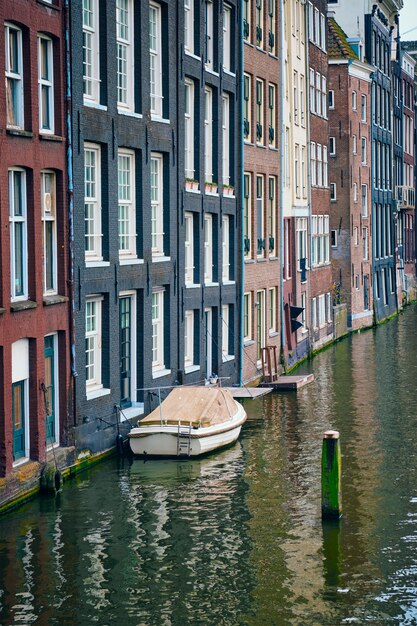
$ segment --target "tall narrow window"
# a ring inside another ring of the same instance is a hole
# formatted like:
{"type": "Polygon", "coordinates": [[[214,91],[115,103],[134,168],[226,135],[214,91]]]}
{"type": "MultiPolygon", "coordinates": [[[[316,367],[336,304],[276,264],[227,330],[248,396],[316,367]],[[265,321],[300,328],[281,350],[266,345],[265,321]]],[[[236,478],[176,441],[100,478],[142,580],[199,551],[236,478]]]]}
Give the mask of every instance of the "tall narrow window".
{"type": "Polygon", "coordinates": [[[316,72],[316,104],[315,111],[318,116],[322,116],[322,109],[321,88],[321,74],[318,72],[316,72]]]}
{"type": "Polygon", "coordinates": [[[263,135],[263,128],[264,106],[264,82],[261,80],[256,80],[256,139],[258,144],[264,144],[263,135]]]}
{"type": "Polygon", "coordinates": [[[192,54],[194,53],[194,0],[184,0],[184,47],[186,51],[192,54]]]}
{"type": "Polygon", "coordinates": [[[299,144],[295,144],[294,157],[294,177],[295,189],[296,197],[299,198],[300,196],[300,148],[299,144]]]}
{"type": "Polygon", "coordinates": [[[99,103],[100,84],[99,59],[99,27],[98,0],[83,0],[83,85],[84,101],[99,103]]]}
{"type": "Polygon", "coordinates": [[[328,150],[327,146],[323,146],[323,186],[327,188],[328,186],[328,150]]]}
{"type": "Polygon", "coordinates": [[[243,320],[243,330],[244,342],[248,341],[252,339],[252,302],[251,293],[244,293],[243,320]]]}
{"type": "Polygon", "coordinates": [[[223,215],[222,220],[222,281],[227,283],[230,279],[230,219],[228,215],[223,215]]]}
{"type": "Polygon", "coordinates": [[[251,134],[251,76],[244,74],[244,91],[243,114],[243,125],[244,139],[250,142],[251,134]]]}
{"type": "Polygon", "coordinates": [[[226,362],[230,360],[233,356],[230,349],[231,329],[231,317],[230,313],[231,305],[222,305],[222,362],[226,362]]]}
{"type": "Polygon", "coordinates": [[[102,298],[88,298],[86,301],[86,324],[85,345],[86,367],[86,382],[87,392],[103,387],[101,375],[102,369],[102,298]]]}
{"type": "Polygon", "coordinates": [[[222,161],[223,185],[229,186],[230,182],[230,101],[229,94],[223,92],[222,99],[222,161]]]}
{"type": "Polygon", "coordinates": [[[204,219],[204,283],[213,283],[213,216],[210,214],[205,214],[204,219]]]}
{"type": "Polygon", "coordinates": [[[5,24],[5,68],[6,90],[6,122],[8,127],[20,128],[24,128],[24,112],[23,89],[23,66],[22,43],[22,31],[16,27],[10,24],[5,24]]]}
{"type": "Polygon", "coordinates": [[[323,163],[322,150],[322,146],[321,144],[317,144],[317,185],[320,187],[324,186],[323,185],[323,163]]]}
{"type": "Polygon", "coordinates": [[[367,162],[367,141],[365,137],[362,137],[361,142],[361,160],[362,164],[366,164],[367,162]]]}
{"type": "Polygon", "coordinates": [[[364,260],[368,260],[369,256],[368,251],[368,227],[367,229],[366,227],[362,229],[363,250],[363,258],[364,260]]]}
{"type": "Polygon", "coordinates": [[[56,178],[54,172],[46,171],[41,173],[41,203],[43,227],[43,256],[44,294],[57,294],[57,244],[56,221],[56,178]]]}
{"type": "Polygon", "coordinates": [[[300,76],[300,92],[299,96],[300,108],[300,117],[301,125],[305,127],[305,98],[304,81],[304,77],[301,73],[300,76]]]}
{"type": "Polygon", "coordinates": [[[152,153],[151,158],[151,243],[153,256],[160,256],[164,254],[164,243],[163,220],[164,213],[163,208],[163,158],[161,154],[156,153],[152,153]]]}
{"type": "Polygon", "coordinates": [[[123,109],[130,110],[134,110],[133,95],[134,76],[133,45],[134,39],[133,26],[134,18],[132,0],[116,0],[116,23],[117,45],[117,98],[118,106],[123,109]]]}
{"type": "Polygon", "coordinates": [[[245,41],[249,42],[251,34],[250,32],[251,28],[251,0],[243,0],[243,36],[245,41]]]}
{"type": "Polygon", "coordinates": [[[185,177],[189,179],[194,179],[195,170],[194,163],[194,82],[191,80],[186,78],[185,83],[185,114],[184,131],[185,153],[185,177]]]}
{"type": "Polygon", "coordinates": [[[152,294],[152,368],[153,372],[160,370],[165,368],[164,343],[164,290],[155,290],[152,294]]]}
{"type": "Polygon", "coordinates": [[[321,95],[322,103],[322,113],[323,117],[327,118],[327,103],[328,99],[327,88],[327,80],[325,76],[321,76],[322,87],[322,91],[321,95]]]}
{"type": "Polygon", "coordinates": [[[310,68],[309,73],[309,91],[310,109],[311,113],[315,113],[316,111],[315,90],[315,74],[314,69],[310,68]]]}
{"type": "Polygon", "coordinates": [[[206,46],[206,60],[205,58],[206,67],[212,70],[214,69],[214,22],[213,24],[214,17],[213,2],[210,0],[206,0],[205,6],[206,8],[205,14],[206,22],[205,26],[206,46]]]}
{"type": "Polygon", "coordinates": [[[255,10],[255,14],[256,20],[255,18],[256,28],[256,45],[261,47],[263,42],[263,0],[256,0],[255,10]]]}
{"type": "Polygon", "coordinates": [[[194,221],[192,213],[185,213],[185,282],[186,286],[194,285],[194,221]]]}
{"type": "Polygon", "coordinates": [[[271,334],[277,332],[278,327],[277,318],[277,310],[278,312],[277,303],[277,289],[278,288],[274,287],[269,289],[269,333],[271,334]]]}
{"type": "Polygon", "coordinates": [[[232,62],[232,11],[231,7],[225,4],[223,11],[223,69],[229,72],[233,71],[232,62]]]}
{"type": "Polygon", "coordinates": [[[243,227],[244,249],[244,258],[250,258],[251,242],[251,175],[247,173],[244,174],[243,205],[243,227]]]}
{"type": "Polygon", "coordinates": [[[135,208],[136,204],[135,199],[135,157],[132,151],[121,149],[118,153],[118,224],[119,246],[119,254],[121,258],[126,257],[136,257],[136,219],[135,208]]]}
{"type": "Polygon", "coordinates": [[[162,105],[163,101],[162,76],[162,44],[161,21],[161,7],[151,2],[149,5],[149,23],[150,45],[150,111],[154,116],[162,117],[163,109],[162,105]]]}
{"type": "Polygon", "coordinates": [[[184,317],[184,367],[187,368],[194,366],[194,310],[186,310],[184,317]]]}
{"type": "Polygon", "coordinates": [[[317,183],[317,176],[316,155],[316,146],[315,142],[311,142],[310,153],[310,163],[311,181],[311,185],[316,187],[317,183]]]}
{"type": "Polygon", "coordinates": [[[366,122],[367,120],[367,100],[366,95],[362,95],[361,98],[361,120],[362,122],[366,122]]]}
{"type": "Polygon", "coordinates": [[[28,270],[27,247],[27,205],[26,182],[26,172],[21,169],[9,170],[9,212],[10,232],[11,296],[12,300],[20,299],[23,300],[28,298],[28,270]]]}
{"type": "Polygon", "coordinates": [[[299,125],[299,102],[298,79],[298,72],[294,70],[293,77],[293,108],[294,120],[295,124],[299,125]]]}
{"type": "Polygon", "coordinates": [[[100,166],[100,148],[92,144],[85,144],[84,155],[84,198],[85,220],[85,246],[86,260],[102,260],[102,231],[101,208],[101,196],[100,189],[101,185],[100,166]]]}
{"type": "Polygon", "coordinates": [[[269,147],[276,147],[276,90],[275,85],[269,84],[269,134],[268,132],[269,138],[269,147]]]}
{"type": "Polygon", "coordinates": [[[276,30],[274,10],[274,4],[275,4],[274,0],[268,0],[268,21],[269,31],[268,36],[269,52],[274,55],[276,54],[276,30]]]}
{"type": "Polygon", "coordinates": [[[367,189],[367,185],[365,184],[366,185],[361,185],[361,190],[362,210],[362,217],[367,217],[368,215],[368,200],[367,195],[368,197],[367,189]]]}
{"type": "Polygon", "coordinates": [[[12,411],[13,445],[13,463],[17,462],[29,457],[29,355],[29,343],[28,339],[22,339],[13,343],[11,347],[12,357],[12,411]]]}
{"type": "Polygon", "coordinates": [[[38,74],[39,96],[39,127],[41,132],[54,132],[54,99],[53,76],[53,47],[52,40],[43,36],[38,36],[38,74]]]}
{"type": "Polygon", "coordinates": [[[302,197],[305,198],[307,197],[307,179],[306,158],[306,148],[305,146],[301,146],[301,181],[302,193],[302,197]]]}
{"type": "Polygon", "coordinates": [[[213,136],[213,93],[210,87],[205,87],[205,115],[204,124],[205,128],[204,145],[205,178],[205,182],[212,182],[213,178],[213,154],[212,150],[213,136]]]}
{"type": "Polygon", "coordinates": [[[276,239],[276,181],[275,177],[269,177],[268,184],[268,243],[269,256],[272,257],[276,255],[276,248],[277,244],[276,239]]]}
{"type": "Polygon", "coordinates": [[[262,258],[265,254],[264,224],[264,176],[256,176],[256,214],[257,236],[257,256],[262,258]]]}

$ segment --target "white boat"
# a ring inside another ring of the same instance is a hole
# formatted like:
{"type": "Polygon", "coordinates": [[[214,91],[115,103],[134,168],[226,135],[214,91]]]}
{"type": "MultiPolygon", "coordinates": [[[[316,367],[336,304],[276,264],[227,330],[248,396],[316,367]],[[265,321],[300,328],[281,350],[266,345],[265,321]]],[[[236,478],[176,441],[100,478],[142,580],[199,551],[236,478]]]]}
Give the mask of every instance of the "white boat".
{"type": "Polygon", "coordinates": [[[210,387],[181,387],[173,389],[160,406],[143,419],[139,421],[137,427],[133,428],[129,434],[129,441],[132,452],[136,455],[155,457],[197,457],[234,443],[239,436],[241,428],[247,417],[246,413],[242,405],[235,401],[232,395],[226,388],[210,387]]]}

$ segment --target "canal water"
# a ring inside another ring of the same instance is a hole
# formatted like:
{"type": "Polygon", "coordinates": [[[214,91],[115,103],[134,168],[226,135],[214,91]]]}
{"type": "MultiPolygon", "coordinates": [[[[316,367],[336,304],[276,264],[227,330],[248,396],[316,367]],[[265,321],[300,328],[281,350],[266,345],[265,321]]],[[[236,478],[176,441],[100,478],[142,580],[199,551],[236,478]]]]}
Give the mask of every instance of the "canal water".
{"type": "Polygon", "coordinates": [[[408,308],[400,317],[379,328],[356,335],[323,352],[303,369],[315,373],[315,382],[297,393],[273,394],[261,400],[245,401],[249,419],[236,446],[203,460],[184,462],[119,462],[114,458],[66,483],[57,499],[41,498],[0,519],[0,624],[73,626],[105,626],[266,625],[417,624],[417,306],[408,308]],[[320,514],[320,472],[321,434],[328,428],[340,430],[343,459],[344,516],[339,524],[322,524],[320,514]]]}

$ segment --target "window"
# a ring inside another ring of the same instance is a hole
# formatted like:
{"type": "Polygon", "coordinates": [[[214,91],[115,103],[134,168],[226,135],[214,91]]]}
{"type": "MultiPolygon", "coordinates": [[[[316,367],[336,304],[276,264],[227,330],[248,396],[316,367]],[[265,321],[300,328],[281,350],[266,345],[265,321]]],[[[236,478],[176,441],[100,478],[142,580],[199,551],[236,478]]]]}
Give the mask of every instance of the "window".
{"type": "Polygon", "coordinates": [[[252,293],[244,293],[243,314],[243,328],[244,342],[250,341],[252,338],[252,293]]]}
{"type": "Polygon", "coordinates": [[[316,72],[316,111],[315,111],[318,116],[322,116],[322,108],[321,87],[321,74],[318,72],[316,72]]]}
{"type": "Polygon", "coordinates": [[[277,332],[278,325],[277,318],[278,309],[277,304],[277,289],[278,288],[274,287],[269,289],[269,333],[271,334],[277,332]]]}
{"type": "Polygon", "coordinates": [[[263,131],[264,99],[264,81],[256,79],[256,139],[258,144],[263,144],[263,131]]]}
{"type": "Polygon", "coordinates": [[[246,259],[250,257],[251,228],[251,175],[245,172],[244,177],[243,202],[243,226],[244,248],[244,255],[246,259]]]}
{"type": "Polygon", "coordinates": [[[116,0],[116,25],[117,47],[117,100],[119,108],[130,110],[134,110],[133,96],[134,74],[133,45],[134,39],[133,26],[134,20],[132,0],[116,0]]]}
{"type": "Polygon", "coordinates": [[[306,147],[302,145],[301,150],[301,178],[302,196],[303,198],[307,198],[307,180],[306,159],[306,147]]]}
{"type": "Polygon", "coordinates": [[[284,150],[284,183],[287,188],[290,186],[290,173],[289,140],[289,128],[285,127],[284,150]]]}
{"type": "Polygon", "coordinates": [[[20,29],[10,24],[5,24],[5,67],[6,89],[6,112],[7,126],[15,128],[24,128],[23,76],[22,34],[20,29]]]}
{"type": "Polygon", "coordinates": [[[317,185],[320,187],[324,186],[323,185],[323,167],[322,150],[322,146],[321,144],[317,144],[317,185]]]}
{"type": "Polygon", "coordinates": [[[213,24],[214,17],[213,2],[209,0],[206,0],[205,5],[206,9],[205,13],[206,21],[206,57],[205,62],[207,68],[213,70],[214,68],[214,22],[213,24]]]}
{"type": "Polygon", "coordinates": [[[269,138],[269,147],[276,147],[276,90],[275,85],[269,84],[269,134],[268,132],[269,138]]]}
{"type": "Polygon", "coordinates": [[[231,314],[230,316],[231,305],[222,305],[222,362],[226,362],[232,358],[230,347],[231,331],[231,314]]]}
{"type": "Polygon", "coordinates": [[[295,124],[299,125],[299,108],[298,85],[298,72],[294,70],[293,77],[293,108],[294,120],[295,124]]]}
{"type": "Polygon", "coordinates": [[[335,137],[329,137],[329,155],[331,156],[335,156],[336,154],[336,142],[335,137]]]}
{"type": "Polygon", "coordinates": [[[222,281],[227,283],[230,279],[230,219],[228,215],[223,215],[222,220],[222,281]]]}
{"type": "Polygon", "coordinates": [[[86,323],[85,346],[86,370],[86,382],[87,392],[93,390],[103,387],[102,382],[102,298],[91,298],[86,299],[86,323]]]}
{"type": "Polygon", "coordinates": [[[194,0],[184,0],[184,47],[186,51],[190,53],[194,53],[194,0]]]}
{"type": "Polygon", "coordinates": [[[323,146],[323,185],[326,189],[328,186],[328,151],[327,146],[323,146]]]}
{"type": "Polygon", "coordinates": [[[207,87],[205,89],[205,116],[204,123],[205,127],[204,148],[205,178],[205,182],[212,182],[213,178],[213,155],[212,151],[213,135],[213,96],[211,88],[207,87]]]}
{"type": "Polygon", "coordinates": [[[222,161],[223,185],[230,185],[230,99],[228,94],[223,93],[222,98],[222,161]]]}
{"type": "Polygon", "coordinates": [[[312,215],[312,265],[317,266],[329,263],[330,259],[329,232],[329,216],[322,216],[312,215]]]}
{"type": "Polygon", "coordinates": [[[354,183],[353,184],[353,199],[354,203],[357,203],[358,201],[358,187],[356,182],[354,183]]]}
{"type": "Polygon", "coordinates": [[[251,13],[251,0],[243,0],[243,36],[245,41],[250,42],[250,35],[251,13]]]}
{"type": "Polygon", "coordinates": [[[185,154],[185,177],[192,180],[195,174],[194,157],[194,82],[186,77],[185,82],[185,113],[184,132],[185,154]]]}
{"type": "Polygon", "coordinates": [[[319,8],[315,8],[315,34],[314,43],[318,45],[319,45],[320,37],[320,13],[318,9],[319,8]]]}
{"type": "Polygon", "coordinates": [[[118,225],[119,253],[120,257],[129,256],[136,256],[136,220],[135,209],[136,205],[135,198],[135,159],[134,152],[122,149],[118,151],[118,225]]]}
{"type": "Polygon", "coordinates": [[[268,16],[269,34],[268,38],[269,48],[269,52],[274,55],[276,51],[276,34],[274,8],[274,0],[268,0],[268,16]]]}
{"type": "Polygon", "coordinates": [[[186,285],[190,285],[194,284],[194,221],[192,213],[185,213],[185,281],[186,285]]]}
{"type": "Polygon", "coordinates": [[[322,90],[321,96],[322,102],[322,116],[327,119],[327,80],[325,76],[321,76],[322,90]]]}
{"type": "Polygon", "coordinates": [[[250,136],[251,130],[250,126],[251,122],[251,76],[244,74],[244,91],[243,114],[243,125],[244,139],[250,142],[250,136]]]}
{"type": "Polygon", "coordinates": [[[367,100],[366,95],[362,95],[361,98],[361,118],[362,122],[366,122],[367,120],[367,100]]]}
{"type": "Polygon", "coordinates": [[[151,153],[151,243],[153,256],[160,256],[164,254],[164,233],[163,228],[164,206],[163,179],[163,156],[158,153],[151,153]]]}
{"type": "Polygon", "coordinates": [[[194,310],[186,310],[184,318],[184,365],[185,369],[194,366],[194,310]]]}
{"type": "Polygon", "coordinates": [[[322,294],[318,296],[318,307],[319,327],[322,328],[326,323],[326,309],[325,294],[322,294]]]}
{"type": "Polygon", "coordinates": [[[210,214],[205,214],[204,217],[204,280],[205,284],[213,282],[213,216],[210,214]]]}
{"type": "Polygon", "coordinates": [[[330,109],[334,109],[334,90],[329,90],[328,95],[328,108],[330,109]]]}
{"type": "Polygon", "coordinates": [[[43,228],[43,268],[44,284],[43,288],[44,294],[57,294],[57,243],[56,220],[56,179],[55,172],[45,171],[41,173],[41,204],[43,228]]]}
{"type": "Polygon", "coordinates": [[[307,250],[307,218],[296,218],[296,238],[297,252],[298,270],[301,270],[304,262],[307,268],[307,259],[308,255],[307,250]]]}
{"type": "Polygon", "coordinates": [[[45,413],[44,417],[45,421],[45,439],[48,447],[59,441],[59,394],[58,347],[58,335],[55,333],[44,337],[44,386],[43,390],[45,413]]]}
{"type": "Polygon", "coordinates": [[[263,38],[263,0],[256,0],[255,9],[255,13],[256,35],[256,45],[260,47],[262,46],[263,38]]]}
{"type": "Polygon", "coordinates": [[[268,219],[269,237],[268,242],[269,256],[272,257],[276,255],[276,249],[277,245],[276,238],[276,181],[275,177],[269,177],[268,184],[268,219]]]}
{"type": "Polygon", "coordinates": [[[330,200],[332,201],[336,201],[337,198],[336,193],[336,184],[334,183],[330,183],[330,200]]]}
{"type": "Polygon", "coordinates": [[[302,292],[301,295],[301,306],[302,310],[300,319],[301,325],[302,323],[303,331],[301,332],[304,332],[306,319],[306,292],[302,292]]]}
{"type": "Polygon", "coordinates": [[[332,248],[336,248],[338,244],[338,234],[337,230],[332,230],[331,233],[331,246],[332,248]]]}
{"type": "Polygon", "coordinates": [[[324,50],[326,50],[326,27],[325,16],[322,12],[320,15],[320,47],[324,50]]]}
{"type": "Polygon", "coordinates": [[[358,228],[356,225],[353,229],[353,236],[354,244],[356,247],[359,243],[358,236],[358,228]]]}
{"type": "Polygon", "coordinates": [[[294,177],[296,197],[299,198],[300,196],[300,148],[299,144],[295,144],[294,168],[294,177]]]}
{"type": "Polygon", "coordinates": [[[29,343],[28,339],[20,339],[12,344],[11,348],[12,356],[12,415],[13,437],[13,463],[29,458],[29,429],[30,425],[29,416],[29,343]]]}
{"type": "Polygon", "coordinates": [[[353,135],[352,138],[352,152],[355,156],[357,153],[357,139],[356,135],[353,135]]]}
{"type": "Polygon", "coordinates": [[[312,186],[316,186],[317,182],[317,177],[316,156],[316,146],[315,142],[311,142],[310,157],[311,162],[310,166],[311,176],[311,184],[312,186]]]}
{"type": "Polygon", "coordinates": [[[162,77],[162,44],[161,21],[161,7],[151,2],[149,6],[150,60],[150,110],[153,115],[161,117],[163,112],[162,106],[163,100],[162,77]]]}
{"type": "Polygon", "coordinates": [[[368,202],[367,195],[368,197],[367,189],[367,185],[365,184],[364,186],[364,183],[361,187],[362,210],[361,213],[362,213],[362,217],[367,217],[368,215],[368,202]]]}
{"type": "Polygon", "coordinates": [[[231,7],[225,4],[223,10],[223,68],[225,71],[232,72],[232,54],[231,56],[232,49],[231,47],[232,43],[232,11],[231,7]]]}
{"type": "Polygon", "coordinates": [[[85,220],[85,245],[86,261],[91,260],[102,260],[102,254],[101,196],[100,149],[98,146],[91,144],[85,144],[84,153],[84,198],[85,220]]]}
{"type": "Polygon", "coordinates": [[[353,91],[352,94],[352,110],[356,110],[357,108],[357,95],[355,91],[353,91]]]}
{"type": "Polygon", "coordinates": [[[313,298],[312,300],[311,311],[311,319],[312,327],[313,329],[317,329],[317,302],[316,298],[313,298]]]}
{"type": "Polygon", "coordinates": [[[98,0],[83,0],[83,87],[84,101],[99,103],[100,83],[99,74],[99,35],[98,0]]]}
{"type": "Polygon", "coordinates": [[[367,141],[365,137],[362,137],[361,144],[361,160],[362,164],[366,164],[367,162],[367,141]]]}
{"type": "Polygon", "coordinates": [[[327,322],[330,323],[332,322],[332,299],[331,294],[329,291],[326,295],[326,300],[327,318],[327,322]]]}
{"type": "Polygon", "coordinates": [[[309,75],[309,88],[310,110],[312,114],[316,113],[315,91],[315,74],[314,69],[310,68],[309,75]]]}
{"type": "Polygon", "coordinates": [[[154,374],[157,371],[165,368],[164,351],[164,290],[160,289],[152,291],[152,370],[154,374]]]}
{"type": "Polygon", "coordinates": [[[256,212],[257,234],[257,256],[261,257],[265,256],[265,250],[264,225],[264,176],[256,176],[256,212]]]}
{"type": "Polygon", "coordinates": [[[364,261],[369,259],[368,246],[368,228],[364,227],[362,230],[363,251],[363,257],[364,261]]]}
{"type": "Polygon", "coordinates": [[[308,5],[308,15],[309,33],[309,37],[310,41],[314,42],[314,15],[313,4],[309,0],[308,5]]]}
{"type": "Polygon", "coordinates": [[[54,100],[53,77],[53,47],[52,40],[43,36],[38,36],[38,82],[39,90],[38,94],[39,100],[39,128],[41,132],[54,132],[54,100]]]}
{"type": "Polygon", "coordinates": [[[304,77],[301,73],[300,76],[300,99],[299,97],[300,105],[300,111],[301,125],[305,127],[305,112],[304,91],[304,77]]]}
{"type": "Polygon", "coordinates": [[[9,170],[9,205],[11,272],[11,296],[12,300],[20,299],[23,300],[28,298],[28,270],[27,247],[27,206],[26,183],[26,172],[22,169],[9,170]]]}

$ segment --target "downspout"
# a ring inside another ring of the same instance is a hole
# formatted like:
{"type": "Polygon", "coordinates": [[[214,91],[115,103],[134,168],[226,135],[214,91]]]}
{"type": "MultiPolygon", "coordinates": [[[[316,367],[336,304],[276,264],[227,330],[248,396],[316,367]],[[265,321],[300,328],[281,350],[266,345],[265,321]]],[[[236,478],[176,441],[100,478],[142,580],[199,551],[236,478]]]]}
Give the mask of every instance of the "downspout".
{"type": "MultiPolygon", "coordinates": [[[[74,289],[74,207],[73,198],[74,194],[73,175],[73,156],[72,133],[72,98],[71,75],[70,27],[70,0],[65,0],[64,10],[65,32],[65,56],[66,78],[66,104],[67,146],[67,168],[68,198],[68,218],[69,240],[69,288],[70,306],[69,310],[70,320],[70,364],[72,377],[76,378],[78,375],[76,368],[75,347],[75,312],[74,289]]],[[[75,408],[75,385],[73,391],[74,410],[75,408]]],[[[74,412],[74,423],[76,423],[75,416],[75,409],[74,412]]]]}
{"type": "Polygon", "coordinates": [[[280,328],[281,338],[281,350],[282,356],[284,359],[285,333],[284,300],[284,286],[283,282],[284,262],[284,190],[284,154],[285,144],[284,121],[285,76],[284,71],[285,64],[284,61],[284,0],[280,0],[280,174],[281,178],[280,183],[280,199],[279,206],[280,214],[279,218],[280,228],[280,288],[281,320],[280,328]]]}
{"type": "Polygon", "coordinates": [[[241,267],[240,278],[240,322],[239,363],[239,387],[243,387],[243,369],[244,347],[244,318],[243,314],[244,310],[245,273],[244,268],[244,231],[243,226],[244,204],[244,195],[243,191],[244,185],[244,136],[243,132],[244,84],[244,62],[243,16],[242,3],[239,3],[240,16],[239,25],[240,49],[239,69],[240,83],[240,101],[238,125],[240,141],[239,143],[240,153],[240,205],[238,200],[237,206],[240,206],[240,243],[241,247],[240,256],[241,267]]]}
{"type": "MultiPolygon", "coordinates": [[[[308,333],[308,354],[311,349],[310,324],[308,323],[307,314],[308,306],[311,301],[311,285],[313,269],[312,260],[312,197],[310,163],[311,138],[310,127],[310,121],[309,82],[310,78],[309,65],[309,13],[306,7],[306,3],[303,4],[305,13],[304,20],[305,28],[304,28],[306,43],[305,41],[306,51],[306,87],[304,95],[305,99],[306,122],[307,132],[307,161],[306,165],[307,177],[308,220],[309,236],[309,277],[306,290],[307,296],[305,315],[305,322],[308,333]]],[[[328,79],[328,74],[326,77],[326,86],[328,79]]],[[[327,166],[328,164],[328,156],[327,158],[327,166]]],[[[326,37],[326,33],[323,35],[326,37]]]]}

